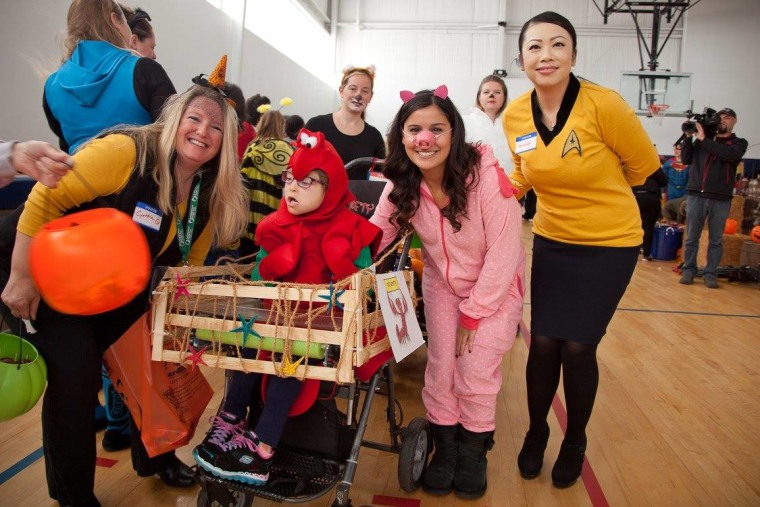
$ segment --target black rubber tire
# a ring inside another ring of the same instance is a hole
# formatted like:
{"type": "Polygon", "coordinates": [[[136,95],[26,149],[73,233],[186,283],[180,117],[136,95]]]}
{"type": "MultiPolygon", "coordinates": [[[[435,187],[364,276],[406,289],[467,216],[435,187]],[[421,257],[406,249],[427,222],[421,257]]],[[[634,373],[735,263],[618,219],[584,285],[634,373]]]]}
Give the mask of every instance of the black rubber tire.
{"type": "Polygon", "coordinates": [[[410,420],[410,425],[402,430],[402,440],[398,463],[398,479],[400,487],[407,493],[413,492],[420,487],[423,473],[428,461],[432,440],[428,421],[420,416],[410,420]]]}
{"type": "Polygon", "coordinates": [[[210,501],[208,491],[202,487],[199,492],[197,499],[197,507],[250,507],[253,503],[254,495],[242,491],[228,490],[235,498],[236,500],[234,504],[227,506],[223,505],[217,501],[210,501]]]}

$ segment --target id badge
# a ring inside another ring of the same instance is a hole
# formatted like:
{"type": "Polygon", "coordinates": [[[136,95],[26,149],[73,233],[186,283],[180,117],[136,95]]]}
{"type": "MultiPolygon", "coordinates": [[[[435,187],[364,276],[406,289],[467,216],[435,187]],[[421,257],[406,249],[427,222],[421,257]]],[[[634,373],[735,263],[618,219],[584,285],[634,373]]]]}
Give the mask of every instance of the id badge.
{"type": "Polygon", "coordinates": [[[536,131],[532,133],[517,137],[515,140],[515,154],[520,154],[529,151],[535,150],[537,146],[537,141],[538,135],[536,131]]]}
{"type": "Polygon", "coordinates": [[[162,214],[160,210],[143,202],[138,202],[136,206],[132,217],[134,221],[142,226],[155,231],[159,231],[162,219],[162,214]]]}

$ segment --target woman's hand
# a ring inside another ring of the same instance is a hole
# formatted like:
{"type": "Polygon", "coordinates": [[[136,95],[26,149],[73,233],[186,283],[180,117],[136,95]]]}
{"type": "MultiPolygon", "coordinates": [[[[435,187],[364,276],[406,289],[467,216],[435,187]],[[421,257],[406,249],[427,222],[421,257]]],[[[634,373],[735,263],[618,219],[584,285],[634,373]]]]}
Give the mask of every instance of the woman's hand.
{"type": "Polygon", "coordinates": [[[14,317],[35,320],[40,300],[40,294],[38,289],[31,276],[27,275],[20,275],[13,271],[10,274],[9,280],[4,289],[1,296],[3,302],[9,309],[14,317]]]}
{"type": "Polygon", "coordinates": [[[29,247],[33,238],[17,231],[11,263],[11,267],[9,279],[0,297],[4,303],[15,317],[35,320],[40,300],[40,293],[32,277],[29,262],[29,247]]]}
{"type": "Polygon", "coordinates": [[[462,356],[466,352],[471,353],[473,348],[474,342],[475,330],[469,330],[459,326],[457,327],[456,342],[456,357],[462,356]]]}

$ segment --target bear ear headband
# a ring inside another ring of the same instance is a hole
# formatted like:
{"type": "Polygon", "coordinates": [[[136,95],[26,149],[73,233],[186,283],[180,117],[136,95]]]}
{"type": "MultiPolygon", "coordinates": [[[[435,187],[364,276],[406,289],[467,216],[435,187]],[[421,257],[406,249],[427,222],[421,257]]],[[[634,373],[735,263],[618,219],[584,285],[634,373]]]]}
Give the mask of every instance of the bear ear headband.
{"type": "MultiPolygon", "coordinates": [[[[448,91],[447,86],[444,84],[439,86],[433,91],[433,95],[443,100],[445,100],[448,96],[448,91]]],[[[415,93],[408,90],[402,90],[400,93],[400,97],[405,104],[415,96],[415,93]]]]}
{"type": "Polygon", "coordinates": [[[351,65],[344,67],[343,72],[343,78],[354,72],[365,72],[369,75],[372,80],[374,80],[376,69],[374,65],[371,64],[365,67],[358,67],[351,65]]]}

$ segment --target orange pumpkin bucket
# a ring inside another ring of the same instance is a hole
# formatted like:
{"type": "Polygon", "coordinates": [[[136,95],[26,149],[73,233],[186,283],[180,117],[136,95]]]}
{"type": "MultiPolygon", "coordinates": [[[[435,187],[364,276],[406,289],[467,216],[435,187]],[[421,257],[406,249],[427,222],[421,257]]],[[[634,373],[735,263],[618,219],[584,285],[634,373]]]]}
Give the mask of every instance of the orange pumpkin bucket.
{"type": "Polygon", "coordinates": [[[145,288],[149,280],[151,260],[147,241],[140,227],[127,214],[112,208],[100,208],[71,214],[49,222],[34,237],[30,246],[30,265],[32,276],[45,302],[52,308],[63,313],[78,315],[92,315],[112,310],[129,302],[145,288]]]}
{"type": "Polygon", "coordinates": [[[737,220],[730,218],[728,218],[725,223],[724,232],[724,234],[734,234],[737,232],[738,228],[738,224],[737,220]]]}

